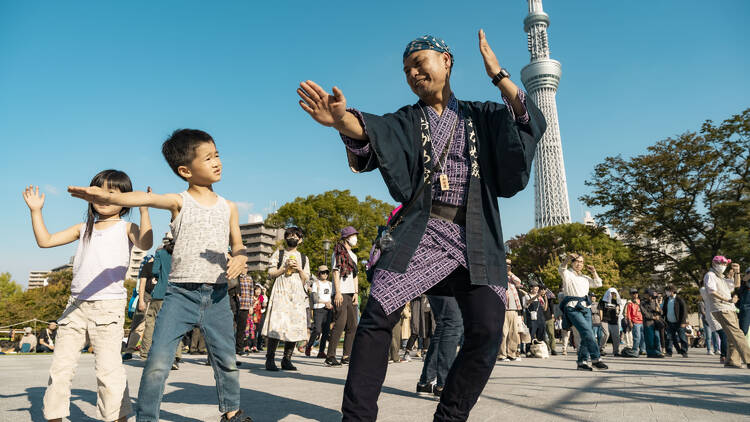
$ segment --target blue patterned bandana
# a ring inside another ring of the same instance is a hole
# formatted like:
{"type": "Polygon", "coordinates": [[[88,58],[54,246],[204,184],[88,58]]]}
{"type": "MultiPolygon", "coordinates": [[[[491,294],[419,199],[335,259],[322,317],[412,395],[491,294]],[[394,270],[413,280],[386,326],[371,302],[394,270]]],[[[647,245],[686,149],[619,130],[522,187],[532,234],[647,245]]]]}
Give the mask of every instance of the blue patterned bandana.
{"type": "Polygon", "coordinates": [[[408,56],[417,51],[424,50],[433,50],[442,53],[449,53],[453,59],[453,54],[450,48],[444,40],[430,35],[425,35],[414,40],[408,43],[403,54],[403,60],[405,61],[408,56]]]}

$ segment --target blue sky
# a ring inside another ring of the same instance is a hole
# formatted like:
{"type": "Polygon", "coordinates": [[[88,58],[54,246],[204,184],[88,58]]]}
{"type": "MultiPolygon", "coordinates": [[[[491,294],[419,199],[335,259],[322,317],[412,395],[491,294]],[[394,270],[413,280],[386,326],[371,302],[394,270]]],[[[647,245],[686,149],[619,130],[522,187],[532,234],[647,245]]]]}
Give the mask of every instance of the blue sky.
{"type": "MultiPolygon", "coordinates": [[[[526,1],[330,2],[200,2],[196,1],[126,2],[19,2],[0,0],[0,136],[3,153],[0,189],[0,272],[8,271],[24,286],[31,269],[46,269],[67,262],[76,245],[44,250],[36,246],[21,191],[26,184],[39,184],[48,195],[44,213],[49,230],[61,230],[84,219],[86,204],[65,194],[66,185],[85,185],[100,169],[115,168],[128,172],[138,190],[150,186],[157,192],[179,192],[185,187],[162,160],[159,145],[174,128],[201,128],[214,135],[224,163],[223,180],[214,187],[218,193],[241,204],[241,222],[246,222],[248,213],[266,213],[272,200],[280,205],[297,197],[334,189],[348,189],[361,198],[367,195],[391,201],[378,174],[354,175],[348,170],[341,142],[331,129],[319,127],[298,107],[295,89],[301,80],[313,79],[328,89],[335,83],[342,89],[350,105],[374,113],[385,113],[416,100],[403,79],[401,57],[406,42],[427,32],[444,38],[455,52],[456,64],[451,82],[459,99],[498,100],[498,92],[489,85],[477,46],[476,31],[483,27],[496,54],[520,86],[520,69],[529,61],[522,21],[528,11],[526,1]]],[[[749,106],[750,84],[747,79],[750,1],[641,1],[619,2],[546,0],[544,6],[551,19],[550,34],[551,57],[562,62],[563,73],[557,100],[572,218],[579,222],[585,210],[577,198],[588,191],[583,183],[605,156],[638,154],[655,141],[699,128],[704,119],[719,121],[749,106]]],[[[533,228],[533,185],[524,192],[500,202],[505,238],[533,228]]],[[[168,213],[153,209],[152,217],[157,233],[167,231],[168,213]]]]}

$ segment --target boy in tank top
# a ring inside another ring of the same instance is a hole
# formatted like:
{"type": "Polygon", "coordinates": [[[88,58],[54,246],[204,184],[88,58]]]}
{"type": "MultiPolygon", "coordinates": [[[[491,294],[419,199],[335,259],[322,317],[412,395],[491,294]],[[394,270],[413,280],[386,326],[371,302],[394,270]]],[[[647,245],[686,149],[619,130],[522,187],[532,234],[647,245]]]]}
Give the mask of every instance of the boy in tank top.
{"type": "Polygon", "coordinates": [[[174,132],[163,144],[162,153],[175,174],[189,183],[187,190],[178,194],[157,194],[144,192],[110,193],[100,188],[86,187],[69,187],[69,192],[74,196],[91,202],[132,206],[144,206],[170,210],[172,219],[170,226],[175,241],[169,283],[153,334],[153,341],[141,379],[136,412],[136,421],[157,421],[165,382],[174,359],[176,347],[185,332],[198,324],[208,346],[209,360],[217,380],[217,392],[222,421],[252,422],[240,409],[239,373],[236,365],[233,318],[227,293],[227,280],[245,273],[247,257],[241,239],[236,205],[213,192],[212,185],[221,179],[222,165],[214,141],[208,133],[198,130],[182,129],[174,132]],[[231,255],[226,252],[231,248],[231,255]]]}

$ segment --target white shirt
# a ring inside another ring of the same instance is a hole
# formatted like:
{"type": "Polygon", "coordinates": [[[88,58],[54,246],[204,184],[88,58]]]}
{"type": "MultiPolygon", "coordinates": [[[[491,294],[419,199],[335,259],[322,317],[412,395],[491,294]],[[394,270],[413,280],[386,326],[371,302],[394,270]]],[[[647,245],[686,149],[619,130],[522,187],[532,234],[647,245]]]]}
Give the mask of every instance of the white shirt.
{"type": "MultiPolygon", "coordinates": [[[[558,269],[562,279],[562,284],[563,296],[583,297],[588,295],[590,287],[602,287],[602,280],[598,275],[594,278],[592,278],[582,274],[580,275],[571,269],[562,266],[558,269]]],[[[574,307],[579,303],[576,301],[571,301],[566,305],[574,307]]]]}
{"type": "Polygon", "coordinates": [[[706,289],[707,297],[707,304],[710,303],[713,312],[734,312],[735,306],[733,303],[720,300],[714,297],[711,293],[716,292],[722,297],[731,298],[731,293],[735,287],[735,283],[733,279],[720,277],[715,271],[712,270],[707,272],[704,278],[704,285],[706,289]]]}
{"type": "Polygon", "coordinates": [[[315,280],[312,286],[311,292],[314,294],[315,302],[312,309],[320,309],[325,307],[325,303],[331,302],[332,284],[329,280],[315,280]]]}
{"type": "MultiPolygon", "coordinates": [[[[353,294],[356,292],[356,288],[353,273],[349,273],[346,277],[339,279],[340,292],[338,293],[345,294],[353,294]]],[[[357,265],[357,258],[356,254],[352,251],[348,249],[348,252],[355,265],[357,265]]],[[[333,262],[334,262],[333,269],[337,269],[335,255],[333,262]]]]}
{"type": "Polygon", "coordinates": [[[720,325],[717,320],[713,317],[712,312],[714,311],[711,300],[705,286],[699,289],[699,292],[703,300],[705,311],[706,321],[712,330],[716,331],[722,329],[720,325]]]}

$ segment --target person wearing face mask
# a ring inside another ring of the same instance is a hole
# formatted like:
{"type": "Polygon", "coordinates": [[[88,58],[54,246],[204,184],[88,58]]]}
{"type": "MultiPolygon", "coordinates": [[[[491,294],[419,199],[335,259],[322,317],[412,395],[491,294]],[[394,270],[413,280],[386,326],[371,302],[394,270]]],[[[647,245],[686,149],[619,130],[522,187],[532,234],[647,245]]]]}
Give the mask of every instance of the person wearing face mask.
{"type": "Polygon", "coordinates": [[[298,245],[302,243],[304,233],[299,227],[291,227],[286,229],[284,236],[286,247],[278,250],[273,253],[269,262],[268,275],[275,280],[266,313],[262,334],[267,340],[266,369],[270,371],[279,371],[274,361],[276,348],[281,340],[285,343],[281,369],[293,371],[298,369],[290,362],[297,341],[306,340],[308,335],[306,311],[308,302],[308,298],[304,286],[310,276],[309,261],[306,256],[297,250],[298,245]]]}
{"type": "Polygon", "coordinates": [[[357,256],[352,249],[358,242],[358,232],[352,225],[342,228],[340,239],[334,247],[333,256],[333,281],[335,294],[333,302],[334,306],[334,325],[328,346],[327,357],[324,363],[328,366],[339,366],[343,364],[348,364],[357,327],[358,277],[357,256]],[[343,331],[345,333],[343,353],[341,361],[336,360],[336,350],[343,331]]]}
{"type": "Polygon", "coordinates": [[[704,277],[704,283],[708,297],[711,302],[712,314],[722,327],[727,340],[727,357],[725,363],[725,367],[741,367],[740,361],[746,364],[750,370],[750,348],[739,325],[735,306],[732,300],[732,293],[733,289],[740,287],[740,269],[739,264],[732,264],[730,260],[723,256],[714,256],[711,268],[704,277]],[[724,273],[730,263],[731,267],[725,277],[724,273]]]}
{"type": "Polygon", "coordinates": [[[674,285],[670,284],[665,287],[666,298],[662,305],[662,312],[666,321],[666,333],[667,337],[666,346],[666,356],[672,356],[672,347],[673,345],[682,356],[688,358],[688,343],[686,334],[687,320],[687,307],[685,301],[677,295],[676,289],[674,285]]]}

